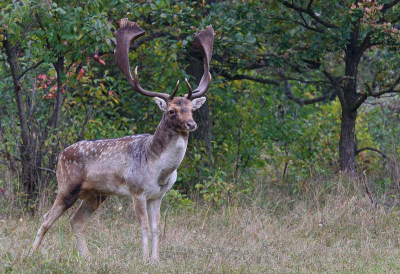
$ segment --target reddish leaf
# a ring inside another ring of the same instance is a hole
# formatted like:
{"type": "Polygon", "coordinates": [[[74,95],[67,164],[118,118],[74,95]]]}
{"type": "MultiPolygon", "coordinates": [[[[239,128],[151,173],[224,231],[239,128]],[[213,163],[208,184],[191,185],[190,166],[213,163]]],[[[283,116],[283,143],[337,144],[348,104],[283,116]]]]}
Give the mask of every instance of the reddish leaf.
{"type": "Polygon", "coordinates": [[[79,73],[78,78],[82,78],[84,74],[84,70],[85,69],[81,68],[79,73]]]}

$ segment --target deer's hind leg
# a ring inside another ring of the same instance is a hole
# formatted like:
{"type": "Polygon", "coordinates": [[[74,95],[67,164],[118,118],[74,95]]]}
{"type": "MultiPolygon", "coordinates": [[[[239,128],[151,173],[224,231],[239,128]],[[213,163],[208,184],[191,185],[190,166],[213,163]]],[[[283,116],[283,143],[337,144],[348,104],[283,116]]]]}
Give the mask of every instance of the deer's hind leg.
{"type": "Polygon", "coordinates": [[[56,220],[69,208],[73,205],[78,198],[81,190],[81,188],[79,184],[69,188],[67,191],[60,191],[60,190],[52,207],[44,216],[41,226],[38,231],[35,241],[32,248],[32,253],[35,253],[39,247],[42,241],[44,236],[49,229],[56,220]]]}
{"type": "Polygon", "coordinates": [[[103,195],[95,194],[88,197],[87,199],[83,200],[81,204],[78,209],[70,219],[70,223],[72,227],[75,234],[75,238],[77,243],[77,247],[79,252],[82,257],[87,257],[89,254],[89,252],[86,241],[85,242],[83,231],[84,233],[84,225],[89,219],[94,212],[98,209],[100,205],[107,197],[103,195]]]}

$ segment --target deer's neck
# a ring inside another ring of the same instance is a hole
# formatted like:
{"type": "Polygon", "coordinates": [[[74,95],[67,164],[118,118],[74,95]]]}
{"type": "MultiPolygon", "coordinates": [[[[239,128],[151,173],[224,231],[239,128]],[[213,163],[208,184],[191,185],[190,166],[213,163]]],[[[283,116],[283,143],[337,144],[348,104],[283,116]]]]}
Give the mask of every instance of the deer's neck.
{"type": "MultiPolygon", "coordinates": [[[[149,148],[151,152],[160,157],[163,155],[171,157],[171,161],[175,160],[179,160],[181,154],[183,153],[182,158],[183,158],[187,146],[189,133],[185,132],[176,131],[172,126],[168,124],[167,120],[165,119],[165,115],[163,115],[162,119],[156,130],[149,148]],[[179,159],[173,159],[177,157],[179,159]]],[[[182,160],[181,158],[178,165],[179,165],[182,160]]]]}

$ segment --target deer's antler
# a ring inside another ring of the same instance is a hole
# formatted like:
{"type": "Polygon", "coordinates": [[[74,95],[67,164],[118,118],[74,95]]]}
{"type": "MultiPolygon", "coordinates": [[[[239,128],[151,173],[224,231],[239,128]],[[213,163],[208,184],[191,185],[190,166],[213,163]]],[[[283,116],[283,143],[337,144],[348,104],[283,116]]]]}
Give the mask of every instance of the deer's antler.
{"type": "Polygon", "coordinates": [[[159,97],[165,100],[171,100],[175,95],[178,89],[179,85],[179,80],[174,90],[171,95],[164,93],[160,93],[146,90],[141,87],[139,83],[139,79],[136,66],[134,73],[135,78],[133,79],[130,71],[129,54],[129,48],[132,41],[145,34],[145,31],[139,27],[139,25],[135,22],[131,22],[126,18],[122,18],[119,23],[120,27],[115,33],[117,38],[116,43],[115,56],[116,62],[118,66],[125,76],[132,87],[135,91],[146,96],[153,97],[159,97]]]}
{"type": "Polygon", "coordinates": [[[212,55],[214,38],[214,31],[211,25],[204,30],[197,34],[194,39],[193,46],[201,50],[203,54],[204,58],[204,73],[198,87],[193,91],[187,79],[185,79],[189,92],[184,96],[188,99],[194,99],[200,97],[208,91],[211,81],[210,67],[210,63],[212,55]]]}

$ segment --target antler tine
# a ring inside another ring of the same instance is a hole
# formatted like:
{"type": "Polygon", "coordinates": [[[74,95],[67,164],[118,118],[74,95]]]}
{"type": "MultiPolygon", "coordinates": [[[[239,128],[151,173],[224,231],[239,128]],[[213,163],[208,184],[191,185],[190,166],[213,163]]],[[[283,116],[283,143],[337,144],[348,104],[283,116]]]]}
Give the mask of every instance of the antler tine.
{"type": "Polygon", "coordinates": [[[169,97],[170,100],[172,100],[174,96],[175,96],[177,92],[179,87],[180,82],[178,79],[176,86],[174,90],[169,97]]]}
{"type": "Polygon", "coordinates": [[[202,52],[204,56],[204,73],[198,87],[193,91],[191,91],[190,85],[187,83],[188,88],[190,93],[184,96],[190,99],[194,99],[200,97],[207,92],[211,83],[210,64],[211,59],[212,55],[214,38],[214,31],[211,25],[207,27],[207,28],[196,35],[193,43],[195,48],[199,48],[202,52]]]}
{"type": "Polygon", "coordinates": [[[150,91],[143,89],[139,84],[139,78],[137,72],[137,65],[134,72],[135,76],[135,79],[133,79],[130,71],[129,54],[129,48],[131,43],[136,39],[141,36],[145,34],[145,31],[139,27],[139,25],[135,22],[130,22],[127,18],[123,18],[119,23],[120,27],[115,33],[117,37],[116,44],[116,48],[114,53],[117,65],[123,73],[133,89],[143,95],[151,97],[159,97],[165,100],[171,99],[175,94],[177,90],[177,86],[172,95],[150,91]]]}
{"type": "Polygon", "coordinates": [[[192,88],[189,83],[186,77],[185,80],[188,90],[188,95],[186,96],[189,100],[191,98],[192,94],[192,88]]]}

